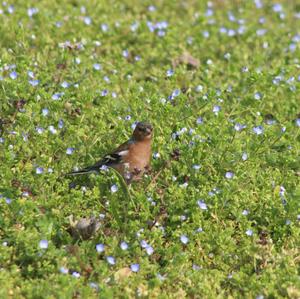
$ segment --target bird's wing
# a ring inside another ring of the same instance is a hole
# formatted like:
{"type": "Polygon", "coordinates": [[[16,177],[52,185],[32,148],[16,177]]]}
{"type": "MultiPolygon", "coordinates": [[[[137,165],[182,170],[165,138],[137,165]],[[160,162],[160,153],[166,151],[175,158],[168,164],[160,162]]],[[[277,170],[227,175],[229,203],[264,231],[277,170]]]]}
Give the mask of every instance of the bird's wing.
{"type": "Polygon", "coordinates": [[[93,172],[98,172],[102,166],[114,167],[115,166],[124,162],[124,158],[126,157],[133,142],[132,140],[128,140],[128,141],[122,144],[116,149],[111,153],[106,155],[100,160],[93,165],[85,168],[81,170],[68,173],[72,175],[88,173],[93,172]]]}
{"type": "Polygon", "coordinates": [[[95,168],[99,169],[102,165],[111,166],[122,163],[123,162],[123,158],[128,154],[130,147],[131,146],[133,142],[130,140],[122,144],[116,149],[111,153],[106,155],[99,161],[92,166],[95,170],[95,168]]]}

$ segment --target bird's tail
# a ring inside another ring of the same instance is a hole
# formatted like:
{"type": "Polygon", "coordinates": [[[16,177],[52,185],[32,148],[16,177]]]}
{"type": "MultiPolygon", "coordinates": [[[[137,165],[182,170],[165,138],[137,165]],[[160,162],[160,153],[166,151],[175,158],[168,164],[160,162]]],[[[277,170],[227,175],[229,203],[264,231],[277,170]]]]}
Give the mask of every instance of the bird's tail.
{"type": "Polygon", "coordinates": [[[71,172],[66,174],[67,175],[79,175],[93,173],[97,172],[95,168],[89,167],[91,168],[87,168],[80,170],[71,172]]]}

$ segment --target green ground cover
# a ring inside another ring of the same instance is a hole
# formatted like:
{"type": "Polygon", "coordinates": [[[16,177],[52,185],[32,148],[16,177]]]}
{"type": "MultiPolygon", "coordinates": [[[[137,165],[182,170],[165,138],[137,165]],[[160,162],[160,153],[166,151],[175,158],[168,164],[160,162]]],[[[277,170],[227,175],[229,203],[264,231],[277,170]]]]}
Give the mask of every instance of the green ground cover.
{"type": "Polygon", "coordinates": [[[0,286],[0,298],[133,298],[300,298],[299,262],[300,206],[299,162],[300,120],[300,4],[295,1],[85,1],[81,0],[41,1],[19,1],[0,3],[0,286]],[[91,164],[130,136],[134,122],[148,119],[154,126],[152,170],[142,181],[126,188],[115,173],[72,178],[63,175],[68,171],[91,164]],[[83,217],[93,217],[100,227],[88,240],[76,239],[70,233],[71,217],[76,221],[83,217]]]}

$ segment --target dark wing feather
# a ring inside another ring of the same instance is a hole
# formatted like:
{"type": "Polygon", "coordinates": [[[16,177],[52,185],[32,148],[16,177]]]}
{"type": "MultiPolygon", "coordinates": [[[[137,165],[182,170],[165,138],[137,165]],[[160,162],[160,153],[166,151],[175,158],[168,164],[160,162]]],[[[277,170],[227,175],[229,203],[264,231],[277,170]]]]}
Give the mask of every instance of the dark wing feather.
{"type": "Polygon", "coordinates": [[[81,170],[68,173],[68,175],[84,174],[92,172],[98,172],[102,166],[106,165],[104,166],[112,167],[122,162],[123,155],[118,154],[128,150],[129,147],[132,142],[130,140],[122,144],[112,153],[105,156],[99,161],[95,163],[95,164],[89,167],[87,167],[81,170]]]}

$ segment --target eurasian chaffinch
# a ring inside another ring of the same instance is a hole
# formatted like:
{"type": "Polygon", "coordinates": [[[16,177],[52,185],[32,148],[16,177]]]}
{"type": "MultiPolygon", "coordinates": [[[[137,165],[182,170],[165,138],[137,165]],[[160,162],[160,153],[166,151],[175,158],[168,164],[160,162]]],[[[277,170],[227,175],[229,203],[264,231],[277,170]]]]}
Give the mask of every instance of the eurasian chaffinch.
{"type": "Polygon", "coordinates": [[[121,145],[111,153],[105,156],[93,166],[87,167],[81,170],[68,173],[68,175],[72,175],[85,174],[94,172],[98,172],[104,168],[109,167],[113,168],[119,172],[123,177],[128,184],[132,181],[140,179],[143,174],[149,166],[151,158],[151,147],[153,127],[150,123],[143,122],[139,122],[136,126],[130,139],[121,145]]]}

